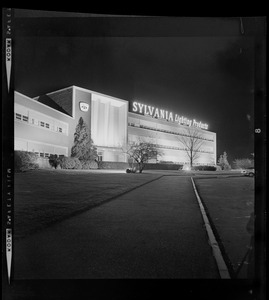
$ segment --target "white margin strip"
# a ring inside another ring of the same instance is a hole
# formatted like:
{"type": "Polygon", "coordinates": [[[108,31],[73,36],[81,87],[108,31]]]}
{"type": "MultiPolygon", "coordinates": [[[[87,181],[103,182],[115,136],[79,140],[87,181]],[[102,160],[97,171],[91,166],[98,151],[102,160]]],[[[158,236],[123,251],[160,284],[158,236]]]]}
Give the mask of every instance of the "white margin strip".
{"type": "Polygon", "coordinates": [[[11,276],[11,272],[12,254],[12,229],[6,229],[6,253],[7,265],[8,281],[10,285],[11,276]]]}
{"type": "Polygon", "coordinates": [[[6,38],[6,67],[7,81],[8,91],[9,93],[10,83],[11,72],[12,56],[12,42],[11,38],[6,38]]]}
{"type": "Polygon", "coordinates": [[[213,253],[214,256],[217,264],[220,276],[223,279],[231,279],[227,266],[224,260],[218,244],[210,224],[205,210],[195,185],[193,178],[191,176],[191,179],[196,196],[200,209],[206,229],[211,247],[212,247],[213,253]]]}

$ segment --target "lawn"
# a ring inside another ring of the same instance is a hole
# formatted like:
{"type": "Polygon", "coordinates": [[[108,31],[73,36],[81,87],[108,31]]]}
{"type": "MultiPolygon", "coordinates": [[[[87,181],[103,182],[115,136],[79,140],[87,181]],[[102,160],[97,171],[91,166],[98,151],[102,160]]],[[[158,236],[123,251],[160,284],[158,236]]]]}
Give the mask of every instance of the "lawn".
{"type": "Polygon", "coordinates": [[[14,201],[14,214],[15,224],[14,228],[16,238],[22,238],[32,233],[42,229],[54,223],[65,219],[73,215],[91,208],[116,196],[132,189],[157,178],[161,177],[161,175],[155,174],[130,174],[115,172],[98,172],[71,170],[36,170],[23,173],[15,173],[14,201]]]}
{"type": "MultiPolygon", "coordinates": [[[[195,178],[195,183],[198,189],[199,194],[211,219],[218,234],[218,238],[224,247],[227,255],[234,270],[238,268],[238,263],[242,260],[249,244],[250,236],[246,230],[246,226],[249,220],[251,214],[254,210],[254,179],[246,177],[236,177],[230,178],[220,177],[218,178],[195,178]]],[[[244,266],[241,271],[238,278],[243,278],[246,274],[246,267],[244,266]]]]}

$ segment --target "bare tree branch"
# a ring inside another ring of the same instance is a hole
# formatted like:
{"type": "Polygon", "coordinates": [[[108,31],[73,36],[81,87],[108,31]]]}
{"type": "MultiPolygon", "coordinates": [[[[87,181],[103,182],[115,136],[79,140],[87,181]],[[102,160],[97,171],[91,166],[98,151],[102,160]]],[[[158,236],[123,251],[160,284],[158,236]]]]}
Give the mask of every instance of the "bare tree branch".
{"type": "Polygon", "coordinates": [[[194,162],[199,158],[201,149],[204,143],[202,132],[197,128],[195,127],[189,127],[187,128],[186,128],[182,134],[183,135],[178,136],[178,140],[182,145],[189,159],[190,165],[192,167],[194,162]]]}
{"type": "Polygon", "coordinates": [[[155,144],[144,141],[140,138],[138,138],[138,140],[122,148],[123,153],[125,153],[130,157],[128,158],[133,158],[137,163],[139,170],[141,174],[143,170],[145,165],[148,161],[149,160],[153,158],[157,158],[157,156],[161,156],[162,154],[155,144]]]}

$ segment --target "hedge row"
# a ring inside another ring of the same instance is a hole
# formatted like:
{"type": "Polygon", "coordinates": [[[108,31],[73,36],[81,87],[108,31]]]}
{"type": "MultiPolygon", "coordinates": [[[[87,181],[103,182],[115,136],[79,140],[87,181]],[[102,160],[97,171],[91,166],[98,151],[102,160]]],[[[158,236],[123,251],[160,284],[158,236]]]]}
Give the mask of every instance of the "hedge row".
{"type": "Polygon", "coordinates": [[[98,166],[97,162],[93,161],[84,160],[84,161],[77,159],[79,158],[69,157],[57,157],[57,155],[54,155],[49,158],[49,162],[52,167],[57,168],[60,166],[61,169],[96,169],[99,167],[98,166]]]}
{"type": "MultiPolygon", "coordinates": [[[[77,158],[71,157],[67,157],[54,155],[49,158],[49,162],[50,166],[55,168],[70,169],[114,169],[125,170],[131,167],[131,164],[124,162],[106,162],[86,161],[81,161],[77,158]]],[[[22,172],[28,170],[38,169],[39,165],[37,162],[38,158],[35,153],[31,152],[21,151],[15,151],[14,163],[15,171],[18,172],[22,172]]],[[[154,164],[146,163],[144,170],[177,170],[182,169],[183,165],[162,163],[154,164]]],[[[209,171],[216,171],[216,166],[194,166],[192,170],[209,171]]]]}
{"type": "Polygon", "coordinates": [[[38,163],[37,162],[37,156],[36,154],[32,152],[20,151],[15,151],[14,156],[14,164],[15,172],[23,172],[29,170],[38,169],[39,167],[38,163]]]}
{"type": "Polygon", "coordinates": [[[50,162],[51,166],[56,167],[54,166],[58,167],[58,165],[63,169],[118,169],[123,170],[129,167],[129,164],[124,162],[105,162],[87,161],[79,160],[78,158],[68,157],[58,158],[52,157],[51,159],[50,157],[50,162]]]}
{"type": "Polygon", "coordinates": [[[144,170],[177,170],[182,169],[183,165],[177,164],[161,163],[154,164],[150,163],[146,163],[145,166],[144,170]]]}
{"type": "Polygon", "coordinates": [[[99,168],[102,169],[111,169],[124,170],[130,167],[130,164],[126,162],[107,162],[101,161],[103,162],[99,162],[99,168]]]}
{"type": "Polygon", "coordinates": [[[193,166],[192,170],[193,169],[195,171],[216,171],[217,168],[214,166],[201,165],[199,166],[193,166]]]}

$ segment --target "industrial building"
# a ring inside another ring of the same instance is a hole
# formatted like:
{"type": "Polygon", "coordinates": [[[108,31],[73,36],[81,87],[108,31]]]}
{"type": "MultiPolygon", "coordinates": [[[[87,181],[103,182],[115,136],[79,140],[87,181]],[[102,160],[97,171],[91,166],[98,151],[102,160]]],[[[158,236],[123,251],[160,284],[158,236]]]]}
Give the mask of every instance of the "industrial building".
{"type": "Polygon", "coordinates": [[[199,157],[194,163],[198,165],[216,165],[216,133],[208,131],[208,124],[196,121],[166,110],[135,101],[131,102],[72,85],[63,89],[32,98],[15,91],[14,99],[15,117],[15,150],[31,151],[42,157],[48,157],[52,154],[70,156],[74,140],[74,133],[80,117],[84,119],[90,129],[92,139],[98,151],[99,160],[118,162],[125,162],[129,159],[121,149],[127,145],[138,140],[151,142],[160,149],[161,155],[150,161],[152,163],[167,162],[181,164],[189,164],[189,159],[183,145],[179,141],[181,136],[188,137],[188,132],[195,129],[199,131],[199,138],[203,141],[202,146],[199,150],[199,157]]]}

